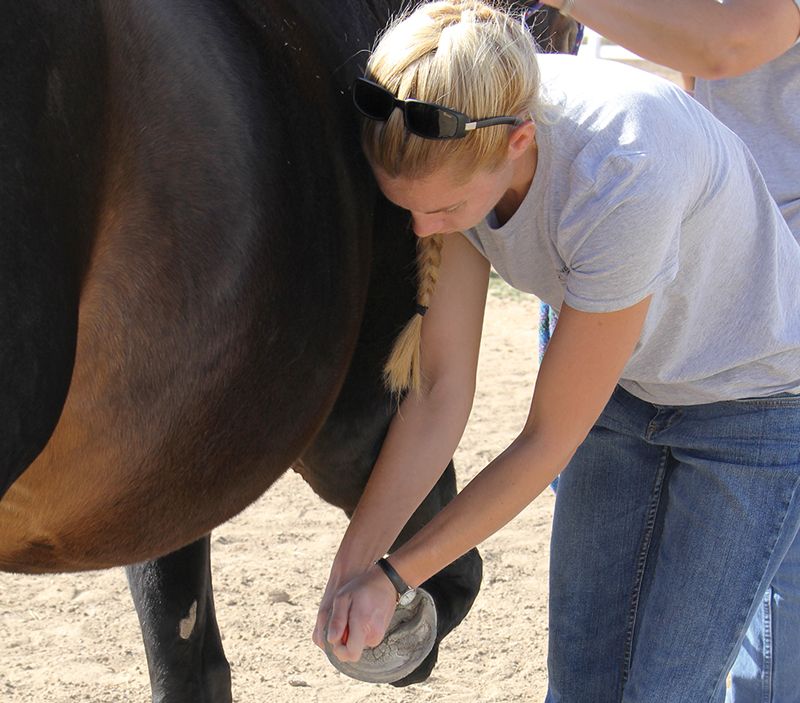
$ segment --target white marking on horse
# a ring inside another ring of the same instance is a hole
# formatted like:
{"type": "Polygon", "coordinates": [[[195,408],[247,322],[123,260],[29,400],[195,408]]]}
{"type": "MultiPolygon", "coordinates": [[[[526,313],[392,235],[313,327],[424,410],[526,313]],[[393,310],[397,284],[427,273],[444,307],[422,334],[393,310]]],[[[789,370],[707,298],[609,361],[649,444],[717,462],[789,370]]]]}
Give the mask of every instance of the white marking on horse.
{"type": "Polygon", "coordinates": [[[182,639],[188,640],[192,633],[196,624],[197,606],[197,601],[194,601],[192,604],[186,617],[181,620],[179,624],[179,634],[182,639]]]}

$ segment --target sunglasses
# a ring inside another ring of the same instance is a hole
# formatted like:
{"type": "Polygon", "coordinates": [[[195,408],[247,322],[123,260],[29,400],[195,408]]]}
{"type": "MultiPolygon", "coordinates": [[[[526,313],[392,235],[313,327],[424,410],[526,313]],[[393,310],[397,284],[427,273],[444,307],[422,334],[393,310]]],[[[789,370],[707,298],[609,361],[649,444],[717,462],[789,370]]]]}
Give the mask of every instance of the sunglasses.
{"type": "Polygon", "coordinates": [[[500,116],[481,119],[472,119],[458,111],[432,103],[413,99],[402,100],[382,86],[365,78],[358,77],[352,85],[353,102],[360,113],[369,119],[377,121],[387,121],[394,109],[399,108],[403,111],[405,125],[409,132],[427,139],[452,139],[463,138],[467,133],[480,128],[501,125],[522,125],[523,119],[507,116],[500,116]]]}

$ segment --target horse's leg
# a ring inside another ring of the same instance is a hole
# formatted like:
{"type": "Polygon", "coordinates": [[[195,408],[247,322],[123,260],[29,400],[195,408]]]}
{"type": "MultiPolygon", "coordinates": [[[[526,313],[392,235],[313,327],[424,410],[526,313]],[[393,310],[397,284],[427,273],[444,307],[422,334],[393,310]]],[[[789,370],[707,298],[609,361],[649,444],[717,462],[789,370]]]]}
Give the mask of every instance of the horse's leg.
{"type": "Polygon", "coordinates": [[[153,703],[232,703],[230,669],[224,654],[214,608],[210,561],[210,535],[156,560],[125,567],[135,606],[140,620],[150,676],[153,703]]]}
{"type": "MultiPolygon", "coordinates": [[[[425,680],[430,674],[437,661],[439,644],[443,638],[461,622],[469,611],[478,593],[482,577],[482,560],[476,548],[472,549],[436,574],[421,586],[432,595],[436,607],[437,617],[437,633],[436,644],[428,656],[414,672],[393,684],[397,686],[404,686],[425,680]]],[[[397,547],[418,531],[456,495],[456,484],[454,467],[451,462],[434,488],[420,506],[406,525],[394,546],[397,547]]]]}

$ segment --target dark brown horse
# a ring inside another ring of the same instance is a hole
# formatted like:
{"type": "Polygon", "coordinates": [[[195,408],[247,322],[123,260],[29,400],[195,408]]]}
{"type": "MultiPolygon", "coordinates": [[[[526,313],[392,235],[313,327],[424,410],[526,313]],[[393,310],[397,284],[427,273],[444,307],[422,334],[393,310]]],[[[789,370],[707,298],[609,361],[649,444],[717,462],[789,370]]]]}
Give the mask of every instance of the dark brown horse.
{"type": "MultiPolygon", "coordinates": [[[[324,499],[352,513],[395,407],[380,384],[380,369],[394,335],[413,310],[413,243],[405,216],[380,199],[361,156],[347,88],[363,62],[359,56],[400,3],[386,0],[176,0],[83,0],[71,3],[29,0],[0,5],[0,361],[3,371],[0,485],[0,569],[31,573],[94,569],[126,564],[143,629],[155,701],[231,701],[230,678],[214,615],[208,550],[210,531],[259,497],[290,466],[294,466],[324,499]],[[178,623],[196,603],[196,626],[189,637],[180,637],[178,623]]],[[[480,586],[480,559],[474,550],[425,584],[437,603],[440,639],[464,618],[480,586]]],[[[405,539],[455,494],[452,464],[399,539],[405,539]]],[[[425,678],[436,661],[437,649],[401,684],[425,678]]]]}

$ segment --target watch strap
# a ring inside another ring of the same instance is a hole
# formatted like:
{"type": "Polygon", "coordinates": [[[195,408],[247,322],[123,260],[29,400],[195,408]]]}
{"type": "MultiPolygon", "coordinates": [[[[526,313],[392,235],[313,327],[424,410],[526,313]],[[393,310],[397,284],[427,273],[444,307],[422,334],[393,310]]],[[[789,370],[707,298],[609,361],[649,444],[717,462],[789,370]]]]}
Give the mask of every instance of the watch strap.
{"type": "Polygon", "coordinates": [[[384,572],[394,587],[399,597],[412,590],[386,558],[382,557],[376,561],[376,565],[384,572]]]}

